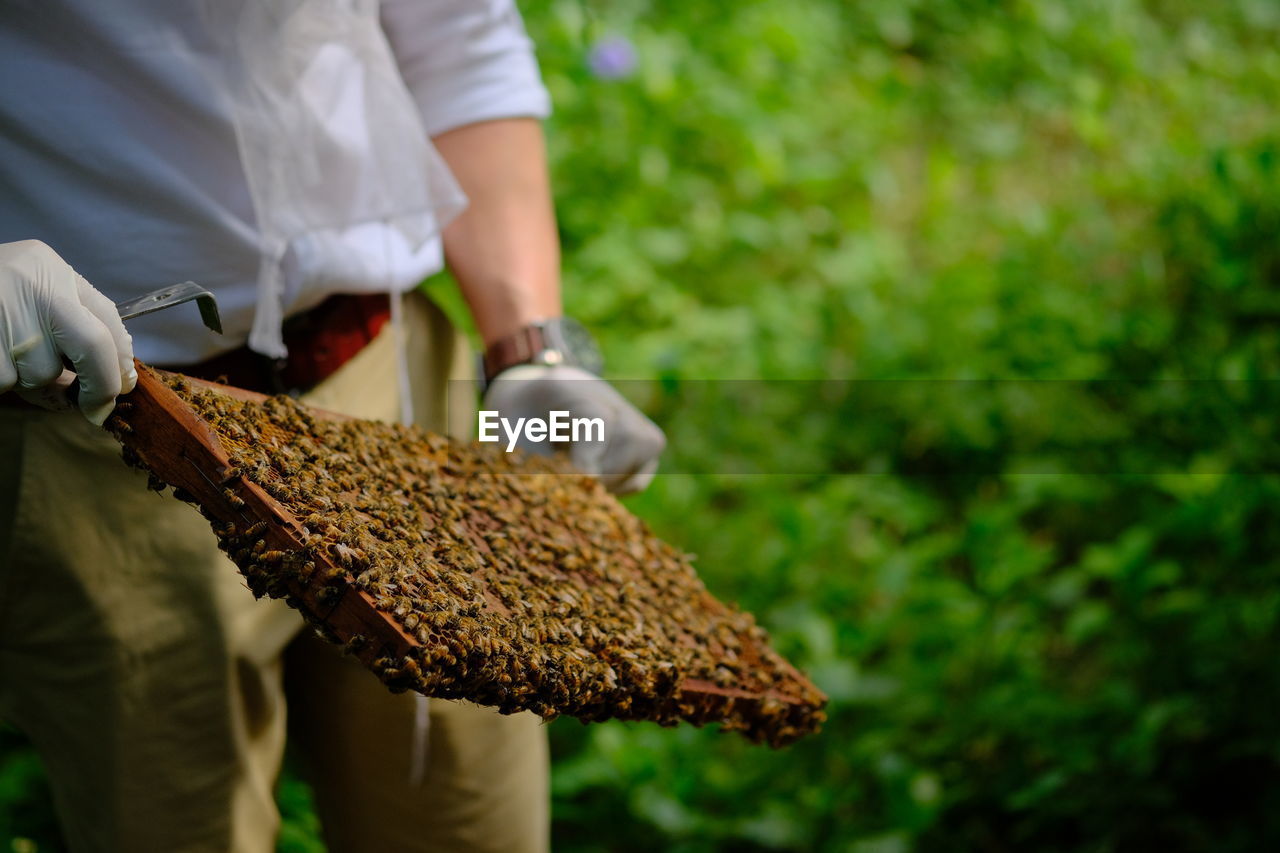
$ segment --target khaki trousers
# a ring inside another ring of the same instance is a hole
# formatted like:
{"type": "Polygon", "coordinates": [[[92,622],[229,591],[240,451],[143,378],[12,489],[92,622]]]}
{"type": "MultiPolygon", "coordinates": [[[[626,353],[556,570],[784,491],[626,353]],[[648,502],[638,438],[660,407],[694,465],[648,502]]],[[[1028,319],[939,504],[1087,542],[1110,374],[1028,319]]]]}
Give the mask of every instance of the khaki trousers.
{"type": "MultiPolygon", "coordinates": [[[[288,730],[310,776],[330,851],[542,851],[548,847],[547,747],[540,720],[527,714],[504,717],[478,706],[431,699],[425,770],[416,785],[410,778],[417,696],[392,694],[358,664],[303,630],[300,617],[280,601],[255,601],[194,508],[146,489],[146,476],[123,465],[116,441],[78,416],[0,408],[0,715],[29,735],[45,763],[70,849],[130,853],[259,853],[272,850],[279,823],[273,795],[288,730]]],[[[425,366],[412,378],[416,413],[431,428],[443,429],[446,378],[467,370],[465,355],[444,315],[416,294],[404,303],[411,364],[425,366]]],[[[394,333],[389,329],[305,399],[312,404],[366,418],[399,419],[394,333]]]]}

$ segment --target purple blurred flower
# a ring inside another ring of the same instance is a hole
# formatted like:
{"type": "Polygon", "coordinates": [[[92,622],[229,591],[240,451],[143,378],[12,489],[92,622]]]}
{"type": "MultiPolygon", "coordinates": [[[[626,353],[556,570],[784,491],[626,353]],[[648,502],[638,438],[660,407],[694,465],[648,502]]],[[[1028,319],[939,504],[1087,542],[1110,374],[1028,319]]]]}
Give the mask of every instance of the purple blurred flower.
{"type": "Polygon", "coordinates": [[[630,41],[620,36],[611,36],[598,41],[592,48],[588,57],[588,65],[593,75],[600,79],[609,80],[621,79],[629,76],[635,71],[637,64],[636,50],[630,41]]]}

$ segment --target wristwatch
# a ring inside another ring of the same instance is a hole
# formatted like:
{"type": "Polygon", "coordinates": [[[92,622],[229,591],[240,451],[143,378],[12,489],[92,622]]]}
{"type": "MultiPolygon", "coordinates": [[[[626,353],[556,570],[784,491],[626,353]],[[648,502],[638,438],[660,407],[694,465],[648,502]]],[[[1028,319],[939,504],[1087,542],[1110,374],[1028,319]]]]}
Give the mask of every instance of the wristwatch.
{"type": "Polygon", "coordinates": [[[595,340],[581,324],[569,317],[556,317],[533,322],[514,333],[491,344],[481,357],[478,374],[481,378],[481,391],[503,371],[511,367],[527,364],[550,365],[564,364],[578,367],[599,376],[603,370],[603,359],[595,340]]]}

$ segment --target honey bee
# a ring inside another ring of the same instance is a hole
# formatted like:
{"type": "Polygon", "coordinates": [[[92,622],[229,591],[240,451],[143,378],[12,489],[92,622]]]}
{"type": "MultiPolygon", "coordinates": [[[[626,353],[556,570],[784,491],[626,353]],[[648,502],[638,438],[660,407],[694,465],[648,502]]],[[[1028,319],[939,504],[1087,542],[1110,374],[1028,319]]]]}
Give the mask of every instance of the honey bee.
{"type": "Polygon", "coordinates": [[[316,599],[319,604],[324,607],[329,608],[336,606],[345,591],[343,587],[335,585],[328,585],[320,588],[316,593],[316,599]]]}

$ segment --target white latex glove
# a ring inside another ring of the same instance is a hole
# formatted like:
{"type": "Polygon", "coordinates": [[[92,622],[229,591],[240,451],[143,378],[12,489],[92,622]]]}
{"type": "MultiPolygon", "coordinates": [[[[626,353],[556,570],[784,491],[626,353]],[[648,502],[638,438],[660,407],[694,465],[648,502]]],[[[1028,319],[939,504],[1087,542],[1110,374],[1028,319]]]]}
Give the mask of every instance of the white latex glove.
{"type": "Polygon", "coordinates": [[[660,428],[624,398],[606,381],[580,368],[564,365],[521,365],[504,370],[492,381],[483,398],[482,410],[498,410],[501,417],[511,420],[534,417],[547,419],[551,411],[568,411],[572,418],[601,418],[604,424],[604,441],[567,443],[529,442],[523,436],[516,446],[528,452],[546,454],[558,449],[568,449],[573,465],[580,471],[597,476],[612,493],[625,494],[641,490],[649,484],[657,470],[658,458],[665,446],[665,437],[660,428]]]}
{"type": "Polygon", "coordinates": [[[0,244],[0,394],[12,389],[29,402],[55,411],[73,408],[65,390],[79,377],[78,404],[86,419],[101,426],[114,407],[117,395],[131,391],[138,380],[133,363],[132,342],[113,304],[43,242],[32,240],[0,244]],[[75,373],[64,368],[64,355],[74,365],[75,373]]]}

